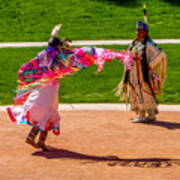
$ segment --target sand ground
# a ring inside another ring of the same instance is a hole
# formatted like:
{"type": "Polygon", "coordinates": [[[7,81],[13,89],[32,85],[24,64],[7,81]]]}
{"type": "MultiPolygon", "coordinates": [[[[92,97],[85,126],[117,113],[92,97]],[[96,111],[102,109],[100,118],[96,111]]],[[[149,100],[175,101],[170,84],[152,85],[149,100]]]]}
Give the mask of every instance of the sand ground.
{"type": "Polygon", "coordinates": [[[160,112],[156,122],[149,124],[132,124],[131,119],[136,116],[134,113],[122,111],[89,111],[61,111],[61,136],[55,136],[50,132],[46,143],[55,148],[50,152],[44,152],[38,149],[35,149],[24,142],[30,128],[28,125],[17,125],[12,122],[4,111],[0,113],[0,140],[1,144],[0,153],[0,180],[49,180],[120,180],[180,180],[180,112],[160,112]]]}

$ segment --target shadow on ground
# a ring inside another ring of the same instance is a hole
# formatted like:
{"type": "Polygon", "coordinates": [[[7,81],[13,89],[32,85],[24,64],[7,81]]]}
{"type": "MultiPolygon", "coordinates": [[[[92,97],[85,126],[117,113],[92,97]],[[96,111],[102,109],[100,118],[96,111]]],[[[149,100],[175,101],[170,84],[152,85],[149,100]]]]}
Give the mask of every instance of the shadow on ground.
{"type": "Polygon", "coordinates": [[[169,130],[173,130],[180,129],[180,123],[171,122],[163,121],[156,121],[152,122],[145,123],[143,124],[150,125],[157,126],[169,129],[169,130]]]}
{"type": "Polygon", "coordinates": [[[173,166],[180,166],[180,161],[179,159],[175,159],[157,158],[153,158],[133,159],[122,159],[116,156],[97,156],[82,154],[77,152],[69,151],[69,150],[53,148],[51,146],[52,150],[50,151],[38,151],[33,153],[32,155],[35,156],[40,156],[44,157],[48,159],[67,159],[84,160],[80,163],[86,164],[91,163],[105,162],[109,166],[119,166],[132,167],[151,168],[158,168],[156,167],[163,168],[173,166]]]}

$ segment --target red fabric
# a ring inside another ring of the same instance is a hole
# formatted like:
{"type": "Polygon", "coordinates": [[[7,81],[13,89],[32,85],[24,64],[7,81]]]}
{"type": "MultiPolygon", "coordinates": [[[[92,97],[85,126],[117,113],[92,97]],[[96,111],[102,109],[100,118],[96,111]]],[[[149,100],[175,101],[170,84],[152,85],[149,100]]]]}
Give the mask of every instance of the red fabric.
{"type": "Polygon", "coordinates": [[[10,108],[7,108],[7,113],[8,111],[9,117],[10,117],[12,121],[16,123],[17,122],[13,115],[13,114],[10,108]]]}

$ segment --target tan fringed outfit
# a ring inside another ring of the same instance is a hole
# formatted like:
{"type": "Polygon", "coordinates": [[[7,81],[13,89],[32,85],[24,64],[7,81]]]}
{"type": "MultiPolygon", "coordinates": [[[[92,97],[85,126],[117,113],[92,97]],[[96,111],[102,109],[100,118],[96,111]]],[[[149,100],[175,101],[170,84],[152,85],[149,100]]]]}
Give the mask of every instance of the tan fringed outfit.
{"type": "Polygon", "coordinates": [[[145,117],[145,113],[148,113],[148,115],[154,118],[156,113],[158,112],[157,108],[157,104],[156,95],[160,93],[162,89],[166,76],[166,57],[163,51],[148,37],[146,40],[140,41],[137,39],[135,39],[129,49],[132,53],[134,56],[135,61],[132,65],[132,69],[124,73],[123,85],[124,89],[124,96],[127,102],[128,96],[130,101],[131,109],[141,116],[145,117]],[[147,68],[144,67],[146,66],[147,68]]]}

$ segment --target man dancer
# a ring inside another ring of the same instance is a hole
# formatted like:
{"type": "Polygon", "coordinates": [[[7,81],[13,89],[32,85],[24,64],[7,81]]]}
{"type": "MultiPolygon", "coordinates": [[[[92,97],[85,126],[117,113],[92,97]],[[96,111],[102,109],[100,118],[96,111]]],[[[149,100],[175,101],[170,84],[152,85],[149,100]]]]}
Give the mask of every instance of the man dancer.
{"type": "Polygon", "coordinates": [[[158,112],[156,95],[161,92],[163,84],[165,80],[166,76],[166,57],[164,53],[152,40],[148,35],[148,25],[141,22],[137,20],[136,29],[137,38],[134,40],[129,48],[129,50],[132,54],[135,60],[132,66],[131,70],[125,71],[124,75],[123,84],[125,98],[129,95],[131,110],[136,112],[139,116],[131,122],[137,123],[141,123],[148,122],[156,120],[156,115],[158,112]]]}

